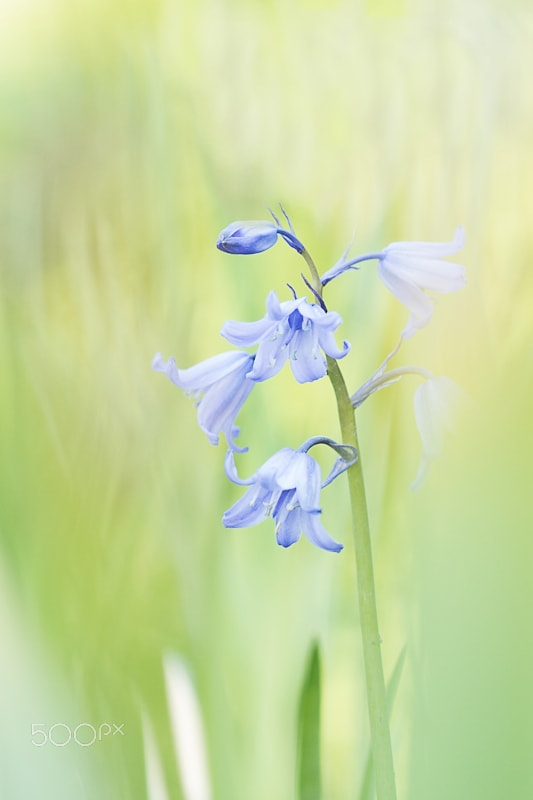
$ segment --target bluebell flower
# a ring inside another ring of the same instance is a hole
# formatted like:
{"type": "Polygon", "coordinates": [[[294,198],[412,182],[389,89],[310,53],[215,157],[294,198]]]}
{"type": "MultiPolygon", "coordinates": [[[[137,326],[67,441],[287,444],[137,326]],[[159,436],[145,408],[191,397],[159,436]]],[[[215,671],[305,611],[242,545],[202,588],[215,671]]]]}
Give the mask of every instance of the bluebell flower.
{"type": "Polygon", "coordinates": [[[351,446],[339,444],[325,437],[315,437],[308,440],[297,450],[283,448],[265,462],[250,479],[240,480],[235,468],[233,452],[228,450],[225,463],[226,474],[234,483],[250,487],[241,498],[223,515],[223,524],[229,528],[249,527],[259,523],[269,516],[274,518],[277,543],[286,548],[298,541],[302,532],[315,545],[328,551],[339,552],[344,546],[333,540],[321,523],[320,491],[357,460],[357,450],[351,446]],[[326,444],[335,450],[339,456],[325,481],[321,481],[320,466],[306,451],[317,444],[326,444]]]}
{"type": "Polygon", "coordinates": [[[395,242],[386,247],[378,266],[378,274],[384,284],[410,312],[408,323],[402,334],[404,338],[410,338],[417,330],[426,326],[433,316],[433,305],[431,299],[425,292],[448,293],[454,292],[466,286],[465,269],[461,264],[441,260],[445,257],[456,254],[464,246],[465,238],[463,228],[456,228],[452,242],[439,243],[415,242],[395,242]]]}
{"type": "Polygon", "coordinates": [[[293,373],[297,381],[301,383],[313,381],[325,376],[327,372],[327,364],[324,353],[335,359],[343,358],[350,351],[350,346],[345,340],[342,351],[338,348],[333,334],[342,322],[340,315],[334,311],[327,312],[317,304],[309,304],[305,297],[280,302],[275,292],[271,290],[266,301],[266,314],[264,318],[254,322],[227,321],[221,329],[221,334],[231,343],[242,348],[259,344],[253,368],[248,374],[248,378],[254,381],[263,381],[277,374],[288,359],[293,373]]]}
{"type": "Polygon", "coordinates": [[[465,238],[463,227],[459,227],[455,231],[452,241],[439,243],[425,242],[394,242],[379,252],[368,254],[347,260],[346,256],[322,276],[321,281],[324,285],[348,269],[357,269],[360,263],[373,259],[378,259],[378,274],[383,283],[410,312],[410,316],[407,325],[402,333],[404,339],[410,338],[417,330],[427,325],[433,316],[433,305],[429,296],[424,292],[451,293],[466,286],[465,269],[461,264],[441,260],[456,253],[464,246],[465,238]]]}
{"type": "Polygon", "coordinates": [[[165,373],[173,383],[182,389],[193,398],[197,407],[198,423],[207,436],[211,444],[217,445],[219,441],[219,434],[224,433],[229,447],[238,452],[246,452],[247,448],[238,448],[233,439],[239,434],[239,429],[234,425],[236,418],[249,394],[254,386],[254,382],[248,379],[247,375],[253,367],[254,356],[241,351],[232,351],[220,354],[203,361],[192,367],[182,370],[177,367],[173,357],[165,363],[159,352],[154,358],[152,364],[154,370],[165,373]]]}

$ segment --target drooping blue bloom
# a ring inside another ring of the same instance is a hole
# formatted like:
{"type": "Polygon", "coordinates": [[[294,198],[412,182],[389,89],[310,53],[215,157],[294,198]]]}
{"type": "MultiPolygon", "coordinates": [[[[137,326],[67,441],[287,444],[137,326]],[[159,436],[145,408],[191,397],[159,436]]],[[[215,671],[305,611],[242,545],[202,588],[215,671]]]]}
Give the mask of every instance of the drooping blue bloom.
{"type": "Polygon", "coordinates": [[[152,364],[154,370],[165,373],[173,383],[182,389],[196,401],[198,423],[212,444],[217,445],[219,441],[219,434],[224,433],[229,447],[238,452],[246,452],[248,448],[239,448],[234,441],[240,430],[234,426],[236,418],[255,383],[248,379],[247,375],[253,367],[254,356],[241,351],[232,351],[223,353],[207,359],[190,368],[181,370],[176,365],[174,357],[165,362],[159,352],[154,358],[152,364]]]}
{"type": "Polygon", "coordinates": [[[463,227],[455,229],[453,239],[449,242],[394,242],[379,252],[366,254],[352,259],[343,258],[322,276],[321,281],[324,285],[348,269],[357,269],[359,264],[366,260],[378,259],[378,275],[388,289],[410,312],[409,320],[402,334],[404,339],[410,338],[417,330],[426,326],[433,316],[433,305],[431,299],[425,292],[448,293],[454,292],[466,286],[465,268],[459,264],[442,260],[447,257],[455,254],[464,247],[465,237],[463,227]]]}
{"type": "Polygon", "coordinates": [[[263,319],[253,322],[226,321],[220,333],[231,343],[242,348],[259,344],[253,368],[247,377],[254,381],[263,381],[277,374],[288,359],[293,373],[299,383],[310,382],[326,376],[327,365],[324,353],[335,359],[343,358],[350,351],[350,345],[345,340],[342,351],[338,348],[333,334],[342,322],[340,315],[333,311],[327,312],[318,305],[308,303],[305,297],[280,302],[275,292],[271,290],[266,301],[266,314],[263,319]]]}
{"type": "Polygon", "coordinates": [[[249,221],[235,221],[222,230],[217,240],[216,245],[219,250],[233,254],[256,254],[269,249],[276,244],[279,235],[292,247],[301,253],[305,250],[304,245],[296,238],[290,219],[282,209],[289,226],[289,230],[283,228],[277,217],[273,214],[274,222],[261,220],[249,221]]]}
{"type": "Polygon", "coordinates": [[[240,480],[235,468],[233,452],[228,450],[225,463],[226,474],[234,483],[250,487],[241,498],[223,515],[223,524],[229,528],[249,527],[259,523],[269,516],[274,518],[277,543],[286,548],[299,540],[302,532],[315,546],[338,553],[344,546],[332,539],[321,523],[320,491],[357,460],[357,450],[353,447],[337,443],[325,437],[315,437],[308,440],[297,450],[283,448],[265,462],[250,479],[240,480]],[[339,456],[327,478],[321,482],[320,466],[307,452],[312,446],[323,443],[333,448],[339,456]]]}
{"type": "Polygon", "coordinates": [[[411,337],[417,330],[426,326],[433,316],[433,305],[431,299],[425,292],[448,293],[454,292],[466,286],[465,268],[459,264],[442,260],[444,258],[455,254],[464,246],[465,238],[463,227],[458,227],[455,232],[452,241],[439,243],[417,242],[395,242],[386,247],[378,266],[378,274],[383,283],[410,312],[408,323],[402,334],[405,339],[411,337]]]}

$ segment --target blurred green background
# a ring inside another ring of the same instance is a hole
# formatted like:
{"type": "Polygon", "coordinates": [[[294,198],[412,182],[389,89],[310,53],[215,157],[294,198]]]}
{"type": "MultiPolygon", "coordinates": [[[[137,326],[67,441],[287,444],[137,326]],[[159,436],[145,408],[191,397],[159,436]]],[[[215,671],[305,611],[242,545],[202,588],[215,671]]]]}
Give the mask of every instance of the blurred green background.
{"type": "MultiPolygon", "coordinates": [[[[146,729],[151,728],[168,789],[149,800],[291,800],[295,797],[296,711],[300,684],[312,637],[320,639],[324,659],[323,736],[324,796],[331,800],[357,799],[369,744],[346,485],[341,478],[323,494],[325,526],[346,548],[336,557],[302,542],[287,551],[277,548],[271,521],[250,530],[224,530],[220,516],[241,493],[222,476],[223,448],[213,449],[198,428],[191,402],[149,366],[157,350],[184,367],[228,348],[217,333],[225,319],[258,319],[270,288],[287,298],[286,282],[299,286],[303,262],[286,246],[247,259],[221,254],[213,247],[220,229],[235,219],[264,219],[267,207],[283,201],[299,234],[323,271],[337,260],[356,231],[355,252],[380,249],[393,240],[447,240],[462,222],[468,243],[457,259],[467,267],[468,289],[439,301],[432,324],[407,344],[395,364],[420,363],[461,383],[478,405],[419,495],[408,492],[421,452],[412,412],[413,385],[406,381],[375,397],[358,414],[371,517],[385,668],[389,675],[404,645],[408,656],[391,722],[400,799],[467,800],[533,796],[533,552],[530,495],[533,381],[533,228],[531,221],[533,98],[531,91],[533,15],[526,0],[259,1],[99,0],[3,0],[0,4],[0,536],[0,720],[0,796],[7,799],[146,799],[146,729]],[[174,751],[162,664],[167,653],[178,653],[192,677],[205,728],[210,794],[184,794],[174,751]],[[87,746],[32,745],[32,725],[79,725],[124,724],[125,733],[87,746]]],[[[246,476],[275,451],[317,434],[339,436],[330,384],[295,385],[288,370],[255,390],[238,420],[250,452],[238,461],[246,476]]],[[[340,311],[353,350],[342,366],[353,392],[393,347],[407,315],[368,266],[328,286],[328,305],[340,311]]]]}

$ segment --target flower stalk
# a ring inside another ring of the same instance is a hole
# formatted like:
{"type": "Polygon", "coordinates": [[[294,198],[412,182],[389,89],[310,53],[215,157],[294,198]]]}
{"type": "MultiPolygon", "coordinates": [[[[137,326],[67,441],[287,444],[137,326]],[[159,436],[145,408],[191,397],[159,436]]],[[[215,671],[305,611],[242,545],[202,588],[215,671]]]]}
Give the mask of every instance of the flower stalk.
{"type": "MultiPolygon", "coordinates": [[[[342,373],[337,361],[327,356],[327,371],[336,399],[342,442],[355,448],[358,453],[358,459],[347,471],[351,507],[360,621],[362,640],[372,750],[377,796],[377,800],[397,800],[386,690],[381,651],[381,639],[379,631],[371,540],[361,457],[354,408],[342,373]]],[[[315,290],[321,296],[323,288],[315,265],[308,252],[304,251],[304,256],[310,270],[315,290]]]]}
{"type": "Polygon", "coordinates": [[[393,759],[388,717],[386,691],[381,652],[381,638],[379,632],[372,551],[362,465],[354,410],[340,368],[335,360],[328,358],[328,374],[336,397],[342,442],[357,448],[359,459],[347,471],[352,514],[360,621],[364,658],[368,708],[377,794],[378,800],[396,800],[396,794],[393,759]]]}

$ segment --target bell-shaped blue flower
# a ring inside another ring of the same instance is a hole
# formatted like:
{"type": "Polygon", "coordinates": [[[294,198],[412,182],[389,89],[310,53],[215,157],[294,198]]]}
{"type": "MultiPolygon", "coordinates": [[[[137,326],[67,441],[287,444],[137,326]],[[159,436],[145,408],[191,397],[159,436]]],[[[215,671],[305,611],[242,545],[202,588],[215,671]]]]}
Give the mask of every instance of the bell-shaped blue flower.
{"type": "Polygon", "coordinates": [[[154,370],[165,373],[171,381],[193,398],[197,407],[198,423],[213,446],[219,443],[219,434],[224,433],[229,447],[238,452],[246,452],[247,448],[239,448],[234,441],[240,430],[234,425],[237,416],[255,383],[246,377],[253,365],[254,356],[241,351],[232,351],[223,353],[207,359],[190,368],[181,370],[176,365],[174,357],[165,362],[159,352],[154,358],[152,364],[154,370]]]}
{"type": "Polygon", "coordinates": [[[277,542],[285,548],[298,541],[302,533],[315,545],[328,551],[339,552],[344,546],[333,540],[321,523],[320,491],[357,460],[357,450],[351,446],[339,444],[325,437],[316,437],[306,441],[298,450],[283,448],[265,462],[250,479],[240,480],[235,468],[233,452],[228,450],[225,463],[226,474],[234,483],[250,487],[245,493],[223,516],[223,524],[229,528],[249,527],[259,523],[269,516],[274,518],[277,542]],[[322,443],[332,447],[339,456],[325,481],[321,481],[320,465],[306,452],[313,446],[322,443]]]}
{"type": "Polygon", "coordinates": [[[444,258],[455,254],[464,246],[465,238],[463,227],[458,227],[455,232],[452,241],[439,243],[423,242],[394,242],[384,249],[378,265],[378,274],[384,284],[391,292],[410,312],[408,323],[402,334],[405,339],[410,338],[417,330],[426,326],[433,316],[433,305],[431,299],[425,292],[436,293],[449,293],[457,291],[466,285],[465,268],[459,264],[443,260],[444,258]]]}
{"type": "Polygon", "coordinates": [[[379,252],[369,253],[349,260],[346,255],[320,278],[323,286],[348,269],[358,269],[360,263],[369,260],[378,260],[378,275],[386,287],[410,312],[409,320],[402,333],[404,339],[410,338],[418,330],[426,326],[431,320],[433,313],[432,298],[425,293],[452,293],[466,286],[465,269],[462,265],[443,260],[457,253],[465,244],[464,228],[460,227],[455,230],[453,238],[450,242],[394,242],[379,252]]]}
{"type": "Polygon", "coordinates": [[[320,305],[308,303],[305,297],[280,302],[275,292],[271,290],[266,302],[266,314],[263,319],[253,322],[226,321],[220,333],[231,343],[242,348],[259,344],[253,368],[247,377],[254,381],[263,381],[277,374],[288,359],[296,380],[301,383],[310,382],[326,376],[327,371],[327,362],[324,354],[336,359],[344,357],[350,351],[350,346],[345,340],[342,350],[338,348],[333,334],[342,322],[340,315],[333,311],[327,312],[320,305]]]}

